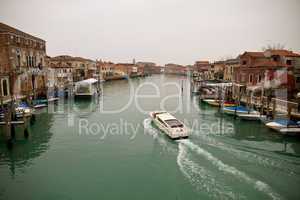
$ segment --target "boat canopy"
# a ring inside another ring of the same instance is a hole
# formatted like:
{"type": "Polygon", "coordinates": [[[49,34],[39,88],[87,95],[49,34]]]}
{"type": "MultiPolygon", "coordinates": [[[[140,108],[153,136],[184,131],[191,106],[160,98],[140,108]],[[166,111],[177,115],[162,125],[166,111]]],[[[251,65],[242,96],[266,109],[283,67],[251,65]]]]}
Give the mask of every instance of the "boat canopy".
{"type": "Polygon", "coordinates": [[[182,127],[183,127],[183,124],[179,121],[176,119],[167,119],[169,120],[165,120],[165,121],[171,128],[182,127]]]}
{"type": "Polygon", "coordinates": [[[91,79],[88,79],[74,83],[77,85],[80,85],[93,84],[97,82],[98,82],[98,80],[93,78],[89,78],[91,79]]]}
{"type": "Polygon", "coordinates": [[[207,83],[206,86],[217,87],[230,87],[234,84],[230,83],[207,83]]]}

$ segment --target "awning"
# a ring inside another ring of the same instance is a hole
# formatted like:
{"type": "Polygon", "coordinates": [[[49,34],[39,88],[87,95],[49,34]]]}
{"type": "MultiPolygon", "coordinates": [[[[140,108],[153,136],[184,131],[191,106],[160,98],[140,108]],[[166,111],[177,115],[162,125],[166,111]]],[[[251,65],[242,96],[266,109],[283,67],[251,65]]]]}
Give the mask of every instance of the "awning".
{"type": "Polygon", "coordinates": [[[74,83],[77,85],[92,84],[96,83],[97,81],[98,83],[98,80],[93,78],[89,78],[91,79],[88,79],[74,83]]]}

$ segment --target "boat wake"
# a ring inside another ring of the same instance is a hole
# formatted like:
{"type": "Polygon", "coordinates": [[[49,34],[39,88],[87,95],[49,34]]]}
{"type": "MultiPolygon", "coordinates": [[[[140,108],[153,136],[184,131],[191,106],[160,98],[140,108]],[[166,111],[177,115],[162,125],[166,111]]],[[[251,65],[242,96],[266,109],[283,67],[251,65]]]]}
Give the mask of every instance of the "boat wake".
{"type": "Polygon", "coordinates": [[[245,173],[239,170],[232,166],[227,165],[207,151],[203,149],[189,140],[182,140],[178,143],[187,147],[194,152],[195,152],[199,155],[203,156],[205,159],[209,161],[219,170],[232,175],[247,182],[248,183],[253,185],[255,189],[259,191],[264,193],[273,199],[280,199],[280,195],[276,193],[265,183],[261,181],[257,180],[254,179],[250,177],[245,173]]]}
{"type": "Polygon", "coordinates": [[[238,149],[229,144],[226,144],[222,142],[216,140],[211,137],[203,135],[204,136],[199,136],[203,144],[225,151],[229,153],[239,159],[253,164],[256,165],[261,165],[265,167],[271,168],[272,170],[275,169],[282,171],[287,171],[289,175],[290,174],[294,174],[293,170],[289,169],[287,169],[287,165],[286,161],[275,160],[274,158],[263,156],[258,155],[258,153],[253,153],[251,152],[238,149]]]}
{"type": "Polygon", "coordinates": [[[172,148],[172,144],[166,140],[167,139],[162,136],[165,136],[158,131],[160,130],[155,129],[151,124],[151,120],[150,118],[146,118],[143,123],[145,134],[149,135],[162,147],[164,151],[172,152],[176,152],[177,150],[176,148],[172,148]]]}
{"type": "Polygon", "coordinates": [[[210,196],[215,199],[242,199],[243,197],[242,195],[238,195],[232,192],[233,190],[229,187],[219,181],[218,182],[216,178],[211,172],[190,159],[188,153],[188,148],[186,148],[183,144],[179,143],[179,149],[177,159],[177,163],[179,167],[179,168],[183,174],[197,190],[204,191],[210,196]]]}
{"type": "MultiPolygon", "coordinates": [[[[249,176],[245,173],[241,171],[234,167],[224,163],[209,152],[199,146],[188,139],[183,140],[178,140],[178,145],[177,164],[180,170],[183,174],[189,181],[197,190],[204,191],[210,196],[215,199],[242,199],[246,197],[242,194],[234,192],[234,189],[229,186],[216,175],[213,172],[197,163],[198,161],[192,160],[191,153],[195,153],[201,156],[208,161],[220,171],[224,173],[224,174],[228,174],[243,181],[252,186],[258,191],[268,196],[273,199],[281,199],[280,195],[273,191],[270,186],[263,182],[255,179],[249,176]]],[[[152,136],[164,149],[168,149],[168,146],[170,146],[170,142],[167,141],[158,130],[152,127],[150,118],[144,120],[144,128],[148,135],[152,136]]],[[[228,151],[232,151],[232,149],[221,144],[221,149],[228,151]]],[[[240,152],[238,150],[233,152],[235,152],[236,156],[240,156],[240,152]]],[[[259,160],[263,163],[266,164],[267,161],[263,160],[259,160]]],[[[246,156],[251,157],[255,155],[250,154],[246,156]]],[[[171,149],[172,151],[175,149],[171,149]]]]}

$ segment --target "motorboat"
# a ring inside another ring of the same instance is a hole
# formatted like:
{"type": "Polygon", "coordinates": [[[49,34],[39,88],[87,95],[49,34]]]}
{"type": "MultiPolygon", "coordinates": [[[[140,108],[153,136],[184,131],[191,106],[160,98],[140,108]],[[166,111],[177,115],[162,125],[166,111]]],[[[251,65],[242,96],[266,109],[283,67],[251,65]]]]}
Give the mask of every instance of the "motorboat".
{"type": "Polygon", "coordinates": [[[48,103],[47,99],[36,99],[32,101],[33,105],[34,108],[37,109],[47,107],[48,103]]]}
{"type": "Polygon", "coordinates": [[[28,117],[32,116],[33,113],[33,109],[25,102],[20,102],[16,107],[15,109],[16,115],[17,118],[28,117]]]}
{"type": "Polygon", "coordinates": [[[212,106],[218,107],[223,104],[224,107],[230,107],[235,106],[237,105],[233,102],[227,101],[222,102],[222,100],[220,101],[221,100],[211,99],[203,99],[202,101],[212,106]]]}
{"type": "Polygon", "coordinates": [[[150,116],[155,125],[168,136],[172,139],[176,140],[177,139],[181,139],[188,138],[188,129],[184,124],[169,113],[165,111],[153,111],[155,112],[150,112],[150,116]]]}
{"type": "Polygon", "coordinates": [[[225,114],[231,115],[246,114],[254,114],[258,115],[260,114],[259,112],[252,109],[248,109],[247,107],[241,106],[234,106],[230,107],[223,107],[222,109],[225,114]]]}
{"type": "Polygon", "coordinates": [[[265,124],[267,127],[278,132],[283,133],[281,134],[293,135],[300,134],[300,124],[299,122],[287,119],[276,119],[272,121],[265,124]]]}
{"type": "Polygon", "coordinates": [[[252,121],[261,120],[261,116],[262,117],[260,113],[253,112],[251,113],[239,113],[236,115],[240,118],[244,120],[248,120],[252,121]]]}
{"type": "Polygon", "coordinates": [[[81,81],[75,83],[75,89],[74,93],[75,97],[92,97],[98,93],[97,89],[96,84],[98,81],[97,79],[91,78],[89,79],[88,79],[81,81]]]}

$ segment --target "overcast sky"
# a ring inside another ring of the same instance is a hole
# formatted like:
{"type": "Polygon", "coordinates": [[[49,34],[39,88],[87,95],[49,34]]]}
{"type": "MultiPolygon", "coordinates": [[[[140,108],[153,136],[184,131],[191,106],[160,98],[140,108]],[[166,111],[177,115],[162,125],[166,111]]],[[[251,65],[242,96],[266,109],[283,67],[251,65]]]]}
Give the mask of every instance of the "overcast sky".
{"type": "Polygon", "coordinates": [[[162,64],[170,62],[182,64],[192,64],[197,60],[215,60],[228,57],[234,57],[246,50],[251,51],[258,51],[268,44],[280,43],[289,49],[300,52],[300,0],[294,0],[50,0],[0,0],[0,21],[7,24],[39,37],[47,41],[47,54],[53,56],[64,54],[87,57],[93,59],[100,58],[117,62],[131,62],[133,58],[139,61],[152,61],[162,64]]]}

